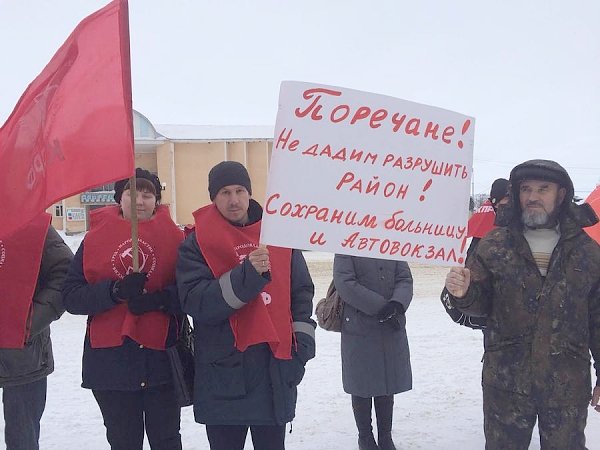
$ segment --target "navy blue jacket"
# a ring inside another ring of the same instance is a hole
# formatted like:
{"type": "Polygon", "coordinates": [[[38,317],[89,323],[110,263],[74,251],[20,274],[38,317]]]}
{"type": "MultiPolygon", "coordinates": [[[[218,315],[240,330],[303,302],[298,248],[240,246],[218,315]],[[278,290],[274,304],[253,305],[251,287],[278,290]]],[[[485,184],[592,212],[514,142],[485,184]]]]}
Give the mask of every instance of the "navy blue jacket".
{"type": "MultiPolygon", "coordinates": [[[[182,309],[194,319],[196,375],[194,390],[194,412],[196,422],[213,425],[265,425],[284,424],[294,419],[298,385],[303,377],[305,363],[315,355],[314,331],[316,324],[311,318],[314,286],[301,251],[293,250],[291,260],[291,314],[298,348],[292,351],[292,360],[280,360],[274,358],[267,344],[252,345],[245,352],[239,352],[234,345],[234,338],[229,322],[229,317],[238,310],[230,306],[224,298],[220,281],[231,283],[232,293],[240,302],[247,303],[255,299],[269,281],[269,277],[262,277],[246,258],[243,263],[216,279],[209,268],[197,242],[196,235],[191,233],[180,248],[176,274],[182,309]]],[[[250,224],[260,220],[263,212],[257,202],[251,200],[249,212],[250,224]]]]}
{"type": "MultiPolygon", "coordinates": [[[[83,380],[82,387],[97,390],[133,391],[173,382],[167,352],[145,348],[130,338],[126,338],[122,346],[107,348],[90,348],[89,325],[85,336],[82,369],[83,380]]],[[[72,314],[88,315],[88,324],[94,315],[110,309],[116,305],[111,296],[112,281],[108,279],[94,284],[89,284],[84,276],[83,265],[83,256],[84,240],[77,251],[69,269],[63,289],[63,300],[66,310],[72,314]]],[[[175,285],[167,287],[172,300],[167,312],[172,313],[167,341],[167,347],[175,341],[178,320],[176,314],[181,313],[175,285]]]]}

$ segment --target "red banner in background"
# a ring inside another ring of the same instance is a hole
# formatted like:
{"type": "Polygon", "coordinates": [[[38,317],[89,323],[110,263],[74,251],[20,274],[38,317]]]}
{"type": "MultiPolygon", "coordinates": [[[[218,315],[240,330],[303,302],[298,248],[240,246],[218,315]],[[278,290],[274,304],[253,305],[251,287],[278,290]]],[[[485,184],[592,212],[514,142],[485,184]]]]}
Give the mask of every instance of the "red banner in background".
{"type": "Polygon", "coordinates": [[[486,200],[479,208],[477,208],[469,220],[468,225],[467,237],[483,238],[490,230],[494,228],[494,223],[496,214],[490,201],[486,200]]]}
{"type": "MultiPolygon", "coordinates": [[[[585,202],[589,204],[600,218],[600,186],[597,186],[593,192],[589,195],[585,202]]],[[[599,223],[591,227],[583,228],[586,233],[600,244],[600,223],[599,223]]]]}
{"type": "Polygon", "coordinates": [[[43,70],[22,95],[11,115],[0,130],[0,191],[3,196],[3,210],[8,212],[0,222],[0,237],[7,236],[24,225],[57,201],[96,186],[132,176],[134,169],[133,136],[128,15],[128,0],[116,0],[88,17],[79,24],[43,70]]]}

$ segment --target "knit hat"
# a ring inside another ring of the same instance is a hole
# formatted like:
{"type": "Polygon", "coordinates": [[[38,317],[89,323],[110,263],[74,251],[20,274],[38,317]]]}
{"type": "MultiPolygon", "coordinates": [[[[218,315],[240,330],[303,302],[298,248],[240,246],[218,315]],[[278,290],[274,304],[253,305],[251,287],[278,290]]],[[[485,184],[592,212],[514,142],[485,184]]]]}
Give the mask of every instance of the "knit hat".
{"type": "Polygon", "coordinates": [[[223,161],[212,168],[209,173],[208,178],[208,188],[211,202],[213,201],[220,189],[226,186],[233,185],[239,185],[245,187],[250,195],[252,194],[251,185],[251,181],[247,170],[241,163],[234,161],[223,161]]]}
{"type": "Polygon", "coordinates": [[[489,198],[491,202],[494,207],[496,206],[498,202],[509,195],[509,180],[502,178],[497,178],[492,184],[489,198]]]}
{"type": "MultiPolygon", "coordinates": [[[[136,168],[136,178],[141,178],[149,180],[154,186],[156,191],[155,196],[158,203],[161,199],[161,194],[162,186],[160,181],[158,177],[147,170],[140,168],[136,168]]],[[[115,182],[114,187],[115,192],[114,197],[116,203],[120,203],[123,191],[129,182],[129,178],[128,178],[115,182]]]]}

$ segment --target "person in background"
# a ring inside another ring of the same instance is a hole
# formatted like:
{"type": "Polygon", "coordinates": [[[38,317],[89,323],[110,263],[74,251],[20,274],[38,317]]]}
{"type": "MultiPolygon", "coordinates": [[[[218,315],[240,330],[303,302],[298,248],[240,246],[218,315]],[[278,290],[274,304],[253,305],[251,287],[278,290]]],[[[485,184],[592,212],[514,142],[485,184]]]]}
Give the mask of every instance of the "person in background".
{"type": "Polygon", "coordinates": [[[136,199],[132,198],[128,179],[115,183],[115,201],[120,205],[101,208],[91,213],[91,227],[76,254],[63,289],[64,303],[69,313],[89,316],[85,338],[82,368],[84,388],[91,389],[103,416],[108,442],[113,450],[142,450],[145,430],[151,449],[181,449],[180,422],[180,409],[175,397],[170,364],[165,348],[175,342],[181,319],[181,312],[175,284],[175,267],[178,247],[183,239],[183,233],[172,220],[167,207],[160,205],[161,185],[158,177],[139,167],[136,171],[136,199]],[[130,220],[132,202],[137,211],[139,240],[139,273],[133,271],[133,261],[130,220]]]}
{"type": "Polygon", "coordinates": [[[4,426],[6,450],[39,449],[40,421],[46,405],[47,376],[54,371],[54,364],[49,324],[62,316],[64,310],[60,288],[65,278],[73,254],[53,227],[49,225],[50,217],[44,213],[7,239],[0,239],[0,386],[3,390],[4,426]]]}
{"type": "MultiPolygon", "coordinates": [[[[477,210],[470,219],[468,223],[468,237],[472,238],[471,242],[467,251],[467,260],[473,253],[481,238],[494,228],[494,222],[498,208],[509,202],[509,180],[502,178],[498,178],[493,182],[488,200],[482,205],[477,210]]],[[[461,312],[452,304],[451,297],[444,286],[440,299],[447,313],[453,321],[461,325],[474,329],[485,329],[486,321],[486,317],[476,317],[470,316],[461,312]]]]}
{"type": "Polygon", "coordinates": [[[597,223],[598,219],[589,205],[578,205],[573,202],[574,189],[572,181],[565,169],[555,162],[546,160],[530,160],[516,166],[510,173],[511,201],[499,211],[496,223],[499,227],[489,232],[480,242],[464,268],[452,268],[446,277],[446,286],[456,307],[465,314],[488,317],[485,333],[482,381],[486,449],[525,449],[529,447],[534,426],[538,420],[541,449],[585,450],[585,429],[589,401],[599,412],[600,388],[598,359],[600,355],[600,247],[582,229],[597,223]],[[592,392],[590,368],[590,351],[596,363],[596,384],[592,392]]]}
{"type": "Polygon", "coordinates": [[[360,450],[395,450],[391,434],[394,399],[394,394],[412,389],[412,376],[408,341],[405,327],[406,323],[405,313],[411,302],[413,294],[413,281],[410,269],[407,262],[341,255],[335,255],[333,273],[335,287],[344,302],[342,314],[341,339],[342,376],[344,392],[351,394],[352,406],[359,436],[358,443],[360,450]],[[376,443],[373,433],[371,415],[373,404],[375,408],[378,438],[376,443]]]}
{"type": "Polygon", "coordinates": [[[208,175],[208,189],[212,203],[194,212],[195,229],[181,246],[177,266],[177,281],[183,311],[193,317],[195,328],[196,381],[194,387],[194,420],[205,425],[211,450],[243,450],[249,428],[255,450],[284,450],[285,424],[294,418],[298,385],[303,378],[306,362],[315,356],[315,322],[311,319],[314,288],[310,274],[301,251],[285,248],[260,246],[259,240],[263,208],[251,197],[252,192],[249,174],[241,163],[226,160],[213,167],[208,175]]]}
{"type": "Polygon", "coordinates": [[[473,237],[467,251],[467,258],[472,254],[481,238],[494,228],[495,217],[500,206],[509,203],[509,180],[502,178],[498,178],[492,184],[489,197],[476,211],[470,219],[468,223],[468,237],[473,237]],[[483,218],[478,220],[478,216],[483,218]]]}

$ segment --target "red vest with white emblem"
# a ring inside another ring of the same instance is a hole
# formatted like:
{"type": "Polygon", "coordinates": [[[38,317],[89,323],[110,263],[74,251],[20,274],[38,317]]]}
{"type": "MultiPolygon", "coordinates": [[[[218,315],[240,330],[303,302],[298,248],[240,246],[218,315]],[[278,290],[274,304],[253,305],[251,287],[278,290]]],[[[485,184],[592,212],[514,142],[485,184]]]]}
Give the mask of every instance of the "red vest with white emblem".
{"type": "MultiPolygon", "coordinates": [[[[109,206],[91,212],[91,227],[85,238],[83,257],[84,278],[90,283],[94,283],[109,279],[117,281],[133,271],[132,256],[131,222],[121,217],[119,206],[109,206]]],[[[148,273],[148,279],[145,288],[149,293],[160,290],[175,283],[175,270],[178,247],[183,239],[183,233],[172,220],[166,206],[159,206],[151,219],[138,223],[139,271],[148,273]]],[[[137,316],[130,313],[126,304],[119,304],[109,310],[93,316],[89,328],[90,341],[92,348],[103,348],[121,346],[126,336],[151,349],[164,350],[169,326],[169,315],[159,311],[153,311],[137,316]]]]}
{"type": "MultiPolygon", "coordinates": [[[[263,292],[241,309],[230,316],[230,324],[235,340],[235,347],[243,353],[251,344],[268,343],[275,358],[282,359],[291,359],[293,336],[290,300],[291,249],[268,246],[272,281],[266,285],[263,292]]],[[[248,226],[238,227],[231,224],[222,215],[212,203],[194,212],[196,238],[205,259],[213,274],[217,278],[242,263],[249,253],[259,247],[261,221],[248,226]]]]}

